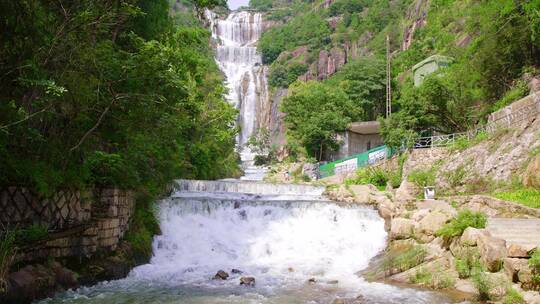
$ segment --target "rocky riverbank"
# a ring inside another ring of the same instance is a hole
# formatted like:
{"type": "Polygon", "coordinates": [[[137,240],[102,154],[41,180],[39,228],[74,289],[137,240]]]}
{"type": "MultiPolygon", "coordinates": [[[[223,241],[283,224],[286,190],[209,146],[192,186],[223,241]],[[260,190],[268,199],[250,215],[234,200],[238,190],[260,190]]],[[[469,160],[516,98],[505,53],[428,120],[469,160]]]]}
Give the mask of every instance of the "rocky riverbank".
{"type": "Polygon", "coordinates": [[[540,232],[536,228],[535,223],[540,224],[538,209],[528,208],[520,205],[483,196],[464,196],[433,200],[425,200],[415,199],[416,195],[415,186],[405,180],[397,190],[379,191],[372,185],[356,185],[331,187],[327,193],[329,198],[345,204],[372,204],[385,220],[385,227],[388,232],[388,246],[381,256],[373,260],[369,267],[360,274],[370,280],[402,284],[412,284],[416,286],[438,290],[459,292],[464,300],[489,300],[495,303],[540,303],[539,284],[529,260],[540,239],[540,232]],[[454,235],[441,235],[442,228],[463,218],[465,214],[480,214],[486,217],[487,224],[484,228],[462,227],[464,232],[454,235]],[[497,223],[497,218],[515,219],[514,225],[521,225],[525,234],[530,229],[528,237],[532,243],[501,234],[500,230],[516,228],[508,226],[511,222],[497,223]]]}

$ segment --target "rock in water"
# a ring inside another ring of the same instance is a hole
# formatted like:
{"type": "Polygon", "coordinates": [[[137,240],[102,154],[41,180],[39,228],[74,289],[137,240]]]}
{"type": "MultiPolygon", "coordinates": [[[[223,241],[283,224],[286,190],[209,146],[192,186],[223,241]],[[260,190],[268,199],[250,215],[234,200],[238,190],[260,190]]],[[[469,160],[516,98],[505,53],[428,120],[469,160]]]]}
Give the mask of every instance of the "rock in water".
{"type": "Polygon", "coordinates": [[[231,273],[236,274],[241,274],[244,272],[238,269],[233,269],[232,268],[231,273]]]}
{"type": "Polygon", "coordinates": [[[241,277],[240,280],[240,285],[253,286],[255,285],[255,278],[253,277],[241,277]]]}
{"type": "Polygon", "coordinates": [[[215,280],[226,280],[229,276],[230,275],[226,272],[222,270],[219,270],[214,277],[215,280]]]}
{"type": "Polygon", "coordinates": [[[317,282],[315,278],[310,278],[309,280],[308,278],[308,283],[309,283],[313,284],[317,282]]]}

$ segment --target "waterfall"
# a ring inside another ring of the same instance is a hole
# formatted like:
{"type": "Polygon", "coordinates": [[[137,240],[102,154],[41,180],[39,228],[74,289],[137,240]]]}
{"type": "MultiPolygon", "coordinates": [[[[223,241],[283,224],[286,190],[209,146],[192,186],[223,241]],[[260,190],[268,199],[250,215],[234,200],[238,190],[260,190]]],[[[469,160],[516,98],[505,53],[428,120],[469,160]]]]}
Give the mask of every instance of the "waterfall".
{"type": "Polygon", "coordinates": [[[268,100],[267,77],[266,67],[263,66],[261,57],[257,52],[256,44],[261,34],[262,28],[262,14],[243,11],[233,12],[224,20],[220,18],[215,14],[207,10],[206,15],[211,25],[212,36],[217,43],[216,60],[220,69],[226,77],[226,84],[229,91],[226,98],[239,109],[238,124],[241,130],[237,139],[237,143],[245,173],[244,179],[261,180],[265,171],[261,168],[257,168],[253,166],[254,154],[245,146],[250,136],[254,134],[258,128],[258,114],[262,109],[262,105],[268,100]]]}

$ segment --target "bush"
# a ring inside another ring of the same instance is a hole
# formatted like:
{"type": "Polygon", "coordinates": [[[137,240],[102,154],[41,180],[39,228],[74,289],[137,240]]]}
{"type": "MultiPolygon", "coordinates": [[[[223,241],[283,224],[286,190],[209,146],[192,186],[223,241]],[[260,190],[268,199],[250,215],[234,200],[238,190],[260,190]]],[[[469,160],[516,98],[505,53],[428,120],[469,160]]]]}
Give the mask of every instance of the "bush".
{"type": "Polygon", "coordinates": [[[424,260],[427,254],[426,250],[420,246],[411,246],[397,252],[389,252],[385,257],[382,263],[382,266],[385,271],[392,271],[396,270],[400,272],[410,269],[422,263],[424,260]]]}
{"type": "Polygon", "coordinates": [[[478,300],[480,301],[484,301],[491,300],[492,296],[491,296],[490,292],[493,287],[493,283],[482,269],[479,268],[475,268],[472,274],[472,280],[473,284],[477,290],[478,296],[478,300]]]}
{"type": "Polygon", "coordinates": [[[510,288],[507,292],[505,296],[502,301],[503,304],[526,304],[525,300],[524,300],[522,295],[516,290],[512,288],[510,288]]]}
{"type": "Polygon", "coordinates": [[[528,262],[530,267],[532,268],[533,274],[533,279],[536,283],[540,283],[540,250],[536,249],[531,256],[531,257],[528,262]]]}
{"type": "Polygon", "coordinates": [[[433,168],[429,170],[415,170],[411,172],[408,176],[408,180],[412,182],[417,185],[417,186],[422,188],[427,186],[431,186],[435,184],[435,171],[433,168]]]}
{"type": "Polygon", "coordinates": [[[409,277],[409,282],[415,284],[419,284],[430,288],[437,289],[443,289],[448,288],[454,285],[455,281],[449,274],[443,271],[439,271],[431,272],[427,269],[421,268],[409,277]]]}
{"type": "Polygon", "coordinates": [[[384,190],[389,179],[389,174],[381,168],[375,167],[369,167],[365,168],[361,168],[356,171],[356,178],[347,181],[348,184],[371,184],[375,186],[380,190],[384,190]]]}
{"type": "Polygon", "coordinates": [[[480,228],[485,228],[487,218],[485,214],[480,212],[473,212],[470,210],[466,209],[459,212],[456,218],[453,219],[442,227],[436,232],[436,235],[439,236],[448,238],[452,237],[461,236],[463,232],[467,227],[480,228]]]}
{"type": "Polygon", "coordinates": [[[475,248],[467,248],[467,251],[460,257],[456,259],[456,269],[460,278],[462,279],[469,278],[472,274],[474,269],[481,268],[481,264],[479,259],[480,257],[478,250],[475,248]]]}
{"type": "Polygon", "coordinates": [[[153,198],[145,195],[137,198],[135,212],[129,229],[126,234],[125,239],[131,245],[136,262],[145,262],[152,256],[152,244],[154,235],[159,234],[160,230],[153,206],[153,198]]]}
{"type": "Polygon", "coordinates": [[[15,244],[22,246],[30,244],[46,239],[48,236],[48,230],[47,226],[38,224],[34,224],[29,227],[25,229],[22,229],[14,231],[15,237],[15,244]]]}

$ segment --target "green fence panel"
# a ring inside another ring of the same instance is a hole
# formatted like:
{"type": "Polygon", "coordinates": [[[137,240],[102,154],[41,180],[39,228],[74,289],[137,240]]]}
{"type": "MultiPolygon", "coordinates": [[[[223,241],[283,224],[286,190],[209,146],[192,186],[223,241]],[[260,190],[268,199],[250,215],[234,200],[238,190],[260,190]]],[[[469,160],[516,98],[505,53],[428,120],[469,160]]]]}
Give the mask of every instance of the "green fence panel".
{"type": "Polygon", "coordinates": [[[384,145],[369,150],[363,153],[358,154],[342,159],[321,165],[319,167],[321,178],[331,176],[340,171],[351,171],[357,168],[365,167],[383,158],[389,158],[395,154],[395,151],[389,148],[385,145],[384,145]]]}

